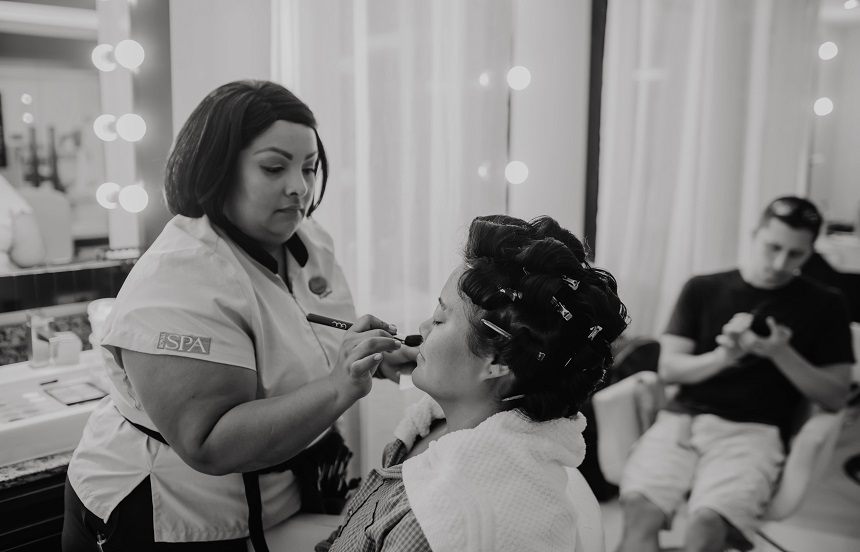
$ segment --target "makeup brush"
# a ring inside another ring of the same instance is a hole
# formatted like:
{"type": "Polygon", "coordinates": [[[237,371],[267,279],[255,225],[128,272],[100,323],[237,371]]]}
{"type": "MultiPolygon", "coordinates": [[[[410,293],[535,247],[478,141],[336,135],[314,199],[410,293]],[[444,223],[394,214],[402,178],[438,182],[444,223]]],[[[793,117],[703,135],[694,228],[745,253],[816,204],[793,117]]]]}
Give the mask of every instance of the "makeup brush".
{"type": "MultiPolygon", "coordinates": [[[[344,330],[348,330],[353,324],[351,323],[311,313],[307,313],[306,317],[309,322],[344,330]]],[[[423,337],[420,335],[409,335],[404,338],[393,336],[392,337],[407,346],[414,347],[421,345],[423,342],[423,337]]]]}

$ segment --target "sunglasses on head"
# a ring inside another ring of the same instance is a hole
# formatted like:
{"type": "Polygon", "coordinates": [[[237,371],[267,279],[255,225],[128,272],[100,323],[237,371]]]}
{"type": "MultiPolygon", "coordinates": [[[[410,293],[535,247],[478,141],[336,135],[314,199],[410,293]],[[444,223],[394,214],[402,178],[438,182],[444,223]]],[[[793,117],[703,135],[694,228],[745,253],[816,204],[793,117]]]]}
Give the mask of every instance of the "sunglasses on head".
{"type": "Polygon", "coordinates": [[[808,204],[799,202],[789,199],[780,199],[773,202],[770,207],[771,214],[781,218],[791,218],[798,217],[809,224],[816,225],[821,225],[821,217],[817,210],[808,204]]]}

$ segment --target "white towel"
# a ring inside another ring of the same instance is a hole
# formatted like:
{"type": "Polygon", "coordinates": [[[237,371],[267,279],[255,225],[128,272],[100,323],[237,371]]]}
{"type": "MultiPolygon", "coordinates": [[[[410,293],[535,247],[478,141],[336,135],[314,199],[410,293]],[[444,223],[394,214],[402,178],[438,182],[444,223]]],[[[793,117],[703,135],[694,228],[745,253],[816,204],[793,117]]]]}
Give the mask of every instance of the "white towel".
{"type": "MultiPolygon", "coordinates": [[[[404,462],[402,473],[408,500],[419,524],[434,552],[491,551],[495,552],[552,551],[574,551],[577,539],[577,512],[567,492],[567,467],[577,467],[584,459],[585,445],[582,435],[586,422],[582,413],[574,418],[535,423],[513,410],[494,415],[473,429],[452,432],[431,443],[427,451],[404,462]]],[[[443,416],[441,409],[429,396],[407,409],[406,415],[394,435],[411,448],[417,435],[426,436],[432,420],[443,416]]]]}

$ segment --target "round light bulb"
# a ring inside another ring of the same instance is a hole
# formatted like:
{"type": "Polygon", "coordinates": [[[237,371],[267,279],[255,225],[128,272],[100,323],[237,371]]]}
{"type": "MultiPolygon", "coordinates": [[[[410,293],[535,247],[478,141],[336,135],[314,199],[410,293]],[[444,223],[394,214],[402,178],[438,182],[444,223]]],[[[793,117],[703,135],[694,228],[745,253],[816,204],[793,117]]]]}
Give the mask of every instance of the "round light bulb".
{"type": "Polygon", "coordinates": [[[101,206],[107,209],[115,209],[118,205],[118,198],[120,190],[120,186],[113,182],[105,182],[98,187],[96,191],[96,200],[101,206]]]}
{"type": "Polygon", "coordinates": [[[109,72],[115,70],[117,65],[114,58],[114,47],[108,44],[100,44],[93,49],[91,57],[93,63],[98,70],[105,72],[109,72]]]}
{"type": "Polygon", "coordinates": [[[31,95],[28,93],[24,93],[21,97],[21,101],[24,105],[28,105],[32,104],[33,99],[31,95]]]}
{"type": "Polygon", "coordinates": [[[34,118],[33,114],[29,112],[25,112],[22,116],[22,120],[25,124],[29,125],[33,123],[34,122],[34,118]]]}
{"type": "Polygon", "coordinates": [[[511,161],[506,167],[505,172],[505,176],[508,182],[512,184],[520,184],[526,181],[529,172],[526,164],[520,161],[511,161]]]}
{"type": "Polygon", "coordinates": [[[846,10],[856,8],[860,3],[858,0],[846,0],[843,5],[846,10]]]}
{"type": "Polygon", "coordinates": [[[118,197],[120,206],[128,212],[135,213],[141,212],[148,205],[148,195],[144,188],[139,184],[133,184],[120,189],[118,197]]]}
{"type": "Polygon", "coordinates": [[[129,142],[135,142],[140,140],[146,134],[146,125],[142,117],[136,114],[129,113],[121,116],[116,122],[116,130],[120,137],[129,142]]]}
{"type": "Polygon", "coordinates": [[[479,83],[482,87],[486,87],[489,86],[490,81],[490,77],[488,72],[483,72],[479,77],[479,83]]]}
{"type": "Polygon", "coordinates": [[[109,114],[103,114],[96,118],[93,125],[94,131],[98,138],[107,142],[111,142],[117,139],[116,124],[116,117],[109,114]]]}
{"type": "Polygon", "coordinates": [[[128,39],[122,41],[117,44],[114,53],[117,63],[129,69],[134,69],[140,66],[144,59],[145,55],[143,47],[137,42],[133,40],[128,39]]]}
{"type": "Polygon", "coordinates": [[[828,60],[832,59],[836,56],[838,52],[838,48],[835,43],[829,41],[822,44],[819,48],[818,52],[820,59],[824,60],[828,60]]]}
{"type": "Polygon", "coordinates": [[[509,70],[507,77],[507,81],[510,87],[515,90],[522,90],[529,86],[531,79],[531,75],[529,70],[522,66],[515,66],[509,70]]]}
{"type": "Polygon", "coordinates": [[[824,116],[830,114],[833,110],[833,103],[830,99],[826,97],[822,97],[817,100],[814,105],[814,112],[820,116],[824,116]]]}
{"type": "Polygon", "coordinates": [[[485,180],[488,178],[489,174],[489,162],[483,162],[478,168],[477,172],[479,177],[485,180]]]}

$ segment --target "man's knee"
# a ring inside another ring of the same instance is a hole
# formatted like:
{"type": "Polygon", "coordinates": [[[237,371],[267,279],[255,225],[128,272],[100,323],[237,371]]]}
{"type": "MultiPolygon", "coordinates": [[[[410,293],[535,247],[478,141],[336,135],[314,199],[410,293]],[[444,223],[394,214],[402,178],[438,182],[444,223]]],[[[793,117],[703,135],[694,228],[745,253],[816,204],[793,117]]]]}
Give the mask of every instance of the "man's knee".
{"type": "Polygon", "coordinates": [[[665,524],[666,514],[661,509],[643,495],[639,493],[631,493],[630,495],[626,495],[621,498],[621,503],[625,527],[636,529],[640,531],[657,533],[665,524]]]}

